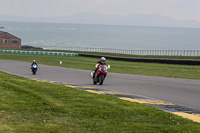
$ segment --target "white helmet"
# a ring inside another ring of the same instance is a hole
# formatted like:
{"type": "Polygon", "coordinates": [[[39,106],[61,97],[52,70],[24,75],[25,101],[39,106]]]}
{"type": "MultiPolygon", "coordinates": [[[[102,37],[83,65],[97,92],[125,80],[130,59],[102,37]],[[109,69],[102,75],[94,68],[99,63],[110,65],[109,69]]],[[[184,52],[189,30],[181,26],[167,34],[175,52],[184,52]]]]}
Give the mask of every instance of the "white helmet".
{"type": "Polygon", "coordinates": [[[37,60],[33,60],[34,64],[36,61],[37,60]]]}
{"type": "Polygon", "coordinates": [[[105,57],[101,57],[101,62],[104,63],[105,63],[105,59],[106,61],[105,57]]]}

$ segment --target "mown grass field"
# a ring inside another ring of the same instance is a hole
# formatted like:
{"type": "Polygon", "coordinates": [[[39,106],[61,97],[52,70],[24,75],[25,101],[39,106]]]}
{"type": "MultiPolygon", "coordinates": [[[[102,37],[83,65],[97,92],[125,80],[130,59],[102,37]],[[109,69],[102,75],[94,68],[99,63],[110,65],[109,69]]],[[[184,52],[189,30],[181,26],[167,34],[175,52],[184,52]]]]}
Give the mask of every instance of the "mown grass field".
{"type": "MultiPolygon", "coordinates": [[[[131,62],[121,61],[107,60],[106,62],[111,65],[111,69],[109,69],[109,72],[120,73],[132,74],[141,75],[157,76],[168,77],[182,78],[193,79],[200,79],[200,65],[190,66],[192,65],[177,65],[169,64],[149,63],[143,63],[131,62]]],[[[61,56],[41,55],[32,55],[22,54],[4,53],[0,53],[0,59],[9,60],[15,60],[19,61],[30,62],[30,65],[33,59],[35,59],[38,63],[39,64],[43,64],[55,66],[67,67],[72,68],[89,70],[93,70],[96,62],[101,59],[96,58],[80,57],[69,57],[61,56]],[[61,66],[59,63],[61,60],[63,63],[61,66]]]]}
{"type": "Polygon", "coordinates": [[[106,133],[119,132],[117,133],[126,132],[149,132],[156,133],[160,132],[171,133],[196,133],[200,132],[200,124],[177,116],[146,105],[121,100],[115,97],[95,94],[60,85],[40,82],[27,79],[26,78],[13,75],[2,72],[0,72],[0,133],[46,133],[50,132],[57,133],[84,133],[97,132],[106,133]]]}

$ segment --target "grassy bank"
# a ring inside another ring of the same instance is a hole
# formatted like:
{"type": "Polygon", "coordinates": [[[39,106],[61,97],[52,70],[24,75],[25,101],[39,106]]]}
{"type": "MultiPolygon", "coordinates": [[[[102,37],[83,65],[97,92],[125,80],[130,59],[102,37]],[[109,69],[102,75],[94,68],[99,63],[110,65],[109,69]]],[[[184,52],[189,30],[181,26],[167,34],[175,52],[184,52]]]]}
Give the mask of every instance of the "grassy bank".
{"type": "MultiPolygon", "coordinates": [[[[162,64],[154,63],[143,63],[131,62],[121,61],[107,60],[106,62],[111,65],[111,69],[109,69],[109,72],[120,73],[132,74],[141,75],[157,76],[170,77],[180,78],[195,79],[200,79],[200,66],[198,65],[194,66],[184,65],[162,64]]],[[[68,57],[60,56],[40,55],[34,55],[20,54],[4,53],[0,53],[0,59],[9,60],[14,60],[19,61],[30,62],[31,63],[35,58],[39,64],[43,64],[55,66],[67,67],[72,68],[89,70],[93,70],[96,62],[100,59],[96,58],[82,57],[68,57]],[[62,65],[59,64],[60,61],[64,61],[62,65]]]]}
{"type": "Polygon", "coordinates": [[[200,132],[200,125],[191,121],[157,109],[152,107],[141,104],[128,102],[114,97],[102,95],[94,94],[60,85],[46,83],[29,80],[25,78],[8,74],[0,71],[0,132],[6,133],[9,132],[23,133],[32,132],[54,132],[58,133],[63,132],[71,132],[75,133],[88,132],[160,132],[169,132],[167,133],[176,132],[200,132]]]}

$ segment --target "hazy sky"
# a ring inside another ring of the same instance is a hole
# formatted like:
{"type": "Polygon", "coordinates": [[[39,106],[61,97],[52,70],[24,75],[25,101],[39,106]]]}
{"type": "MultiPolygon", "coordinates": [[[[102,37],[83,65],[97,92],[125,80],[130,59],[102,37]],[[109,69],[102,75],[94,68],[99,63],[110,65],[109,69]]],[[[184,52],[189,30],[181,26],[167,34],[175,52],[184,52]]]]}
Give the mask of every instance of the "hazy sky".
{"type": "Polygon", "coordinates": [[[173,17],[180,20],[195,20],[200,21],[200,0],[0,0],[0,14],[7,15],[22,16],[39,17],[62,16],[72,15],[73,14],[82,12],[91,11],[113,14],[118,15],[129,15],[135,13],[142,14],[146,14],[158,13],[162,15],[169,16],[173,17]]]}

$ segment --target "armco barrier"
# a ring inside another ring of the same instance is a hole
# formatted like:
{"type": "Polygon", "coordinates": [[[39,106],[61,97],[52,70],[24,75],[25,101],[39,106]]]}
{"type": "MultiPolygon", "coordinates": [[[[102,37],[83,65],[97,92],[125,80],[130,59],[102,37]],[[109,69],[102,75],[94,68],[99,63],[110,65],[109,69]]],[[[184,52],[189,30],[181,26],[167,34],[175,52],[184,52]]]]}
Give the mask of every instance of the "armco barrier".
{"type": "Polygon", "coordinates": [[[14,50],[0,50],[1,53],[12,53],[27,54],[33,54],[40,55],[38,54],[43,55],[52,55],[67,56],[78,56],[78,54],[76,53],[71,53],[57,52],[53,52],[39,51],[28,51],[14,50]]]}
{"type": "MultiPolygon", "coordinates": [[[[200,60],[194,60],[178,59],[162,59],[146,58],[136,58],[122,57],[106,56],[104,56],[107,59],[122,61],[137,62],[141,62],[154,63],[158,63],[173,64],[188,65],[200,65],[200,60]]],[[[81,54],[78,55],[80,56],[89,57],[100,58],[103,56],[98,55],[82,54],[81,54]]]]}
{"type": "Polygon", "coordinates": [[[89,52],[106,53],[116,53],[120,54],[135,55],[145,55],[168,56],[200,56],[200,50],[137,50],[125,49],[107,48],[88,47],[84,47],[70,46],[22,46],[23,49],[36,49],[41,48],[47,50],[61,50],[76,51],[89,52]]]}

